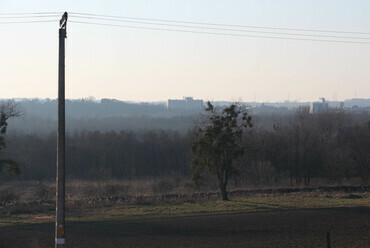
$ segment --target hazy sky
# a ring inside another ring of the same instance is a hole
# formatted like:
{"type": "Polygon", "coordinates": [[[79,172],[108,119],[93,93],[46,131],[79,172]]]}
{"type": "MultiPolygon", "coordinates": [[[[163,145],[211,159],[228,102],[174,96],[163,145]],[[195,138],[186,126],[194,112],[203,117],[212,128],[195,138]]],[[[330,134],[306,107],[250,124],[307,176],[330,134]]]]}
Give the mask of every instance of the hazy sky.
{"type": "MultiPolygon", "coordinates": [[[[236,37],[97,26],[69,23],[67,33],[66,68],[66,98],[96,97],[138,101],[153,101],[179,98],[190,96],[207,100],[278,101],[290,100],[311,101],[323,97],[329,99],[370,98],[370,44],[353,44],[236,37]]],[[[237,0],[119,0],[89,1],[67,0],[60,1],[0,0],[0,13],[19,12],[67,11],[149,18],[259,26],[370,32],[370,1],[366,0],[237,0]]],[[[0,98],[26,97],[57,98],[58,23],[48,23],[0,25],[0,98]]]]}

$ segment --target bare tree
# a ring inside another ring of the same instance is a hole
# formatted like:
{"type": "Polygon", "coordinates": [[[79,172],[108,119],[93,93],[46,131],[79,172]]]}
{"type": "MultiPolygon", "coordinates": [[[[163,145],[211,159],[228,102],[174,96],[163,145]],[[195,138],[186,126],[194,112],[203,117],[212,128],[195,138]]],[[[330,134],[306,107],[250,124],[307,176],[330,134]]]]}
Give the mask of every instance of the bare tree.
{"type": "Polygon", "coordinates": [[[202,179],[202,171],[206,169],[217,176],[218,181],[223,200],[228,200],[227,191],[227,183],[232,176],[240,174],[236,161],[236,159],[243,155],[245,149],[242,143],[243,135],[243,129],[252,126],[251,122],[251,118],[248,114],[246,108],[237,104],[233,104],[223,109],[216,108],[208,101],[206,110],[208,114],[206,117],[206,122],[196,127],[194,133],[195,137],[190,144],[193,157],[191,164],[193,171],[192,180],[196,183],[202,179]]]}
{"type": "MultiPolygon", "coordinates": [[[[0,151],[5,149],[6,147],[5,135],[7,130],[8,123],[7,121],[11,118],[20,116],[22,113],[20,110],[19,105],[13,101],[7,101],[7,102],[0,105],[0,151]]],[[[1,171],[2,173],[3,167],[7,167],[8,173],[10,175],[14,177],[20,174],[20,170],[18,164],[13,160],[7,158],[3,158],[0,153],[0,173],[1,171]]]]}

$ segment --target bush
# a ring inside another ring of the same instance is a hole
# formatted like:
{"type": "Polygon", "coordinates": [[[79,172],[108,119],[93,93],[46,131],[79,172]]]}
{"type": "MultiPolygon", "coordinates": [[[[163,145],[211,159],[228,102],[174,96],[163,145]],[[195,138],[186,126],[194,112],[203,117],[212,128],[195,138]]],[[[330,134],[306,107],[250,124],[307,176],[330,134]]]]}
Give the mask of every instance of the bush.
{"type": "Polygon", "coordinates": [[[36,200],[48,201],[52,200],[55,195],[55,189],[52,188],[44,185],[40,185],[40,186],[36,188],[35,193],[36,200]]]}
{"type": "Polygon", "coordinates": [[[154,193],[166,193],[172,191],[174,188],[174,183],[171,181],[167,179],[163,179],[158,182],[152,185],[152,189],[154,193]]]}
{"type": "Polygon", "coordinates": [[[3,205],[4,205],[11,202],[18,201],[19,201],[20,198],[18,193],[16,192],[14,188],[8,187],[0,190],[0,204],[3,205]]]}
{"type": "Polygon", "coordinates": [[[198,188],[200,188],[192,182],[186,182],[184,185],[184,187],[185,189],[194,190],[198,188]]]}
{"type": "Polygon", "coordinates": [[[269,162],[263,161],[259,161],[261,162],[254,163],[247,169],[247,173],[249,180],[252,184],[256,186],[261,185],[267,186],[272,184],[275,183],[276,176],[276,169],[272,166],[271,166],[269,162]]]}
{"type": "Polygon", "coordinates": [[[112,196],[123,195],[127,195],[129,189],[129,185],[111,184],[109,184],[104,187],[104,196],[112,196]]]}

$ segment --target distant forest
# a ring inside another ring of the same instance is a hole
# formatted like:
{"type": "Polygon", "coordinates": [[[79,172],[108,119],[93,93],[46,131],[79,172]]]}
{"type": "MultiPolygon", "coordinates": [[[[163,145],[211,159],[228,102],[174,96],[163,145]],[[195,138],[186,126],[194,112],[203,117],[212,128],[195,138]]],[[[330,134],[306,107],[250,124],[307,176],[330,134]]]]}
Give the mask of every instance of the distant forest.
{"type": "MultiPolygon", "coordinates": [[[[364,183],[370,180],[370,116],[368,111],[350,112],[336,109],[320,114],[309,114],[308,107],[298,107],[293,109],[281,108],[267,108],[269,111],[258,111],[251,109],[253,128],[244,133],[246,152],[239,162],[242,173],[235,180],[235,184],[272,185],[287,182],[292,185],[310,185],[315,178],[323,178],[332,182],[339,182],[353,178],[360,178],[364,183]]],[[[94,103],[90,102],[87,106],[69,105],[70,113],[75,116],[67,121],[68,133],[66,139],[66,165],[67,177],[81,179],[130,179],[140,177],[165,176],[169,175],[190,176],[191,172],[189,167],[191,156],[188,145],[192,137],[192,127],[201,113],[188,113],[177,114],[166,110],[163,105],[145,106],[135,106],[149,111],[147,115],[135,115],[135,111],[114,115],[114,101],[111,108],[98,107],[107,115],[88,116],[77,118],[77,113],[88,107],[94,111],[94,103]]],[[[36,117],[35,111],[26,111],[29,106],[24,108],[27,121],[18,118],[9,123],[8,142],[5,155],[19,161],[22,172],[19,179],[30,180],[51,180],[55,179],[56,155],[56,127],[55,112],[38,108],[40,103],[35,102],[40,115],[36,117]],[[50,119],[44,116],[50,113],[50,119]]],[[[2,174],[0,178],[9,179],[6,174],[2,174]]]]}
{"type": "MultiPolygon", "coordinates": [[[[200,113],[188,110],[172,111],[167,109],[164,102],[154,104],[144,103],[131,103],[110,99],[103,99],[100,101],[95,101],[91,99],[82,99],[80,100],[66,100],[66,133],[70,133],[85,131],[94,131],[98,130],[102,132],[112,131],[113,130],[117,132],[124,130],[135,131],[167,129],[181,131],[188,130],[194,123],[194,115],[200,113]]],[[[9,120],[9,132],[20,134],[37,134],[41,136],[47,135],[52,132],[56,132],[57,124],[57,101],[48,99],[45,100],[35,99],[19,101],[20,108],[24,113],[23,117],[9,120]]]]}
{"type": "MultiPolygon", "coordinates": [[[[108,132],[112,131],[119,132],[122,130],[137,132],[157,130],[173,130],[183,134],[193,127],[194,123],[199,115],[199,110],[193,110],[179,109],[173,110],[167,109],[165,102],[143,103],[126,102],[113,99],[104,99],[97,101],[92,98],[87,99],[73,100],[66,100],[66,132],[70,134],[86,131],[86,132],[93,131],[108,132]]],[[[36,134],[42,136],[48,135],[52,132],[56,132],[57,124],[57,100],[45,99],[24,99],[18,101],[21,109],[24,113],[23,117],[9,120],[9,133],[24,134],[36,134]]],[[[250,112],[257,115],[293,115],[297,109],[306,106],[310,103],[298,102],[268,103],[262,103],[248,102],[243,104],[251,107],[250,112]]],[[[366,110],[370,113],[370,103],[370,99],[354,99],[344,101],[345,109],[350,110],[358,108],[366,110]]],[[[230,102],[223,102],[217,101],[212,103],[219,106],[225,106],[231,104],[230,102]]],[[[329,102],[329,107],[338,108],[340,102],[329,102]]],[[[0,100],[0,104],[5,101],[0,100]]]]}

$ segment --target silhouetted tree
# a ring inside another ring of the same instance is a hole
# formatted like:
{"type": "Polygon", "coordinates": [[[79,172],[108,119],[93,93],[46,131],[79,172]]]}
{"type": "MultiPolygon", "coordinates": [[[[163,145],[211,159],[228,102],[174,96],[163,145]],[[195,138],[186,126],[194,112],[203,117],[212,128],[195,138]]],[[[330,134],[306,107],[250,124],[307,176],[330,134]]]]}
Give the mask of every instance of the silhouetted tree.
{"type": "Polygon", "coordinates": [[[233,104],[223,109],[216,108],[208,101],[206,110],[208,113],[204,122],[199,124],[195,129],[195,136],[193,140],[190,144],[193,157],[191,164],[193,171],[192,180],[197,184],[202,178],[202,173],[205,168],[209,171],[217,176],[218,181],[222,196],[222,200],[228,200],[227,189],[228,180],[234,175],[238,175],[238,167],[234,161],[244,153],[244,147],[241,142],[242,138],[243,129],[252,126],[251,122],[251,118],[248,114],[245,107],[237,104],[233,104]]]}
{"type": "MultiPolygon", "coordinates": [[[[369,126],[370,114],[366,112],[356,113],[336,109],[320,114],[309,114],[306,108],[299,108],[286,114],[253,112],[253,128],[243,129],[243,144],[237,143],[249,151],[234,161],[233,166],[238,170],[229,178],[228,188],[232,181],[239,182],[234,186],[285,184],[290,182],[292,186],[302,184],[311,185],[311,179],[325,178],[337,183],[346,178],[361,178],[366,182],[370,181],[369,152],[370,130],[369,126]]],[[[67,149],[66,165],[69,177],[81,179],[131,179],[135,178],[172,175],[189,177],[192,172],[190,165],[192,155],[189,149],[189,142],[201,136],[194,136],[194,132],[185,132],[188,128],[170,128],[186,121],[186,126],[193,127],[194,123],[191,119],[183,119],[142,117],[124,117],[117,119],[107,117],[103,122],[98,119],[81,119],[80,130],[68,125],[66,140],[67,149]],[[157,123],[149,129],[139,123],[157,123]],[[127,128],[127,123],[135,125],[137,129],[127,128]],[[174,124],[160,126],[166,121],[174,124]],[[115,122],[114,127],[109,125],[110,121],[115,122]],[[86,128],[86,123],[91,123],[90,127],[86,128]],[[99,126],[94,124],[100,122],[99,126]]],[[[49,125],[56,127],[56,123],[45,124],[46,118],[32,124],[20,118],[11,118],[6,120],[10,128],[5,129],[7,135],[1,134],[2,143],[8,145],[4,151],[4,144],[0,153],[0,159],[13,159],[22,165],[22,173],[19,177],[20,180],[50,180],[55,178],[56,144],[56,131],[49,132],[49,125]],[[45,129],[44,133],[38,133],[36,127],[45,129]],[[17,125],[23,128],[17,130],[17,125]]],[[[213,177],[217,183],[216,174],[206,173],[207,166],[200,170],[205,178],[213,177]]],[[[207,124],[211,123],[206,117],[202,126],[204,131],[207,124]]],[[[8,108],[2,107],[4,116],[9,116],[8,108]]],[[[9,173],[0,173],[0,178],[7,178],[9,173]]],[[[5,164],[1,168],[6,172],[9,164],[5,164]]],[[[0,106],[5,106],[6,102],[0,102],[0,106]]],[[[221,113],[222,109],[218,108],[216,112],[221,113]]],[[[209,181],[207,186],[211,186],[209,181]]]]}
{"type": "Polygon", "coordinates": [[[345,149],[349,151],[350,158],[354,161],[354,163],[358,170],[359,175],[362,179],[364,183],[368,183],[370,180],[370,121],[366,121],[368,122],[354,127],[345,128],[340,131],[339,137],[339,141],[341,146],[345,147],[345,149]]]}
{"type": "MultiPolygon", "coordinates": [[[[10,118],[19,116],[21,113],[19,110],[17,103],[16,105],[13,101],[9,101],[6,103],[1,105],[0,108],[0,151],[5,149],[6,147],[5,135],[6,133],[8,124],[7,121],[10,118]]],[[[18,164],[13,160],[6,158],[4,158],[0,157],[0,172],[2,172],[4,166],[8,166],[8,173],[9,175],[14,177],[20,174],[20,170],[18,164]]]]}

